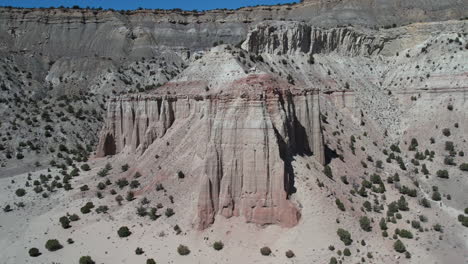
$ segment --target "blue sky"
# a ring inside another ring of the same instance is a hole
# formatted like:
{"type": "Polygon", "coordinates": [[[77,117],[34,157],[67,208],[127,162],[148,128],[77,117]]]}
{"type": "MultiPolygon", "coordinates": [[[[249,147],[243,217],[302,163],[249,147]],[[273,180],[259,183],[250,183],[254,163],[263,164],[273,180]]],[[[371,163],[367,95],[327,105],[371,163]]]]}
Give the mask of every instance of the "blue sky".
{"type": "Polygon", "coordinates": [[[152,9],[160,8],[165,9],[180,8],[186,10],[203,10],[219,8],[226,8],[233,9],[244,6],[267,5],[271,5],[283,3],[299,2],[294,0],[216,0],[152,0],[0,0],[0,6],[31,7],[49,7],[53,6],[57,7],[62,5],[68,7],[75,5],[78,5],[82,7],[93,7],[112,8],[117,10],[124,9],[136,9],[140,7],[152,9]]]}

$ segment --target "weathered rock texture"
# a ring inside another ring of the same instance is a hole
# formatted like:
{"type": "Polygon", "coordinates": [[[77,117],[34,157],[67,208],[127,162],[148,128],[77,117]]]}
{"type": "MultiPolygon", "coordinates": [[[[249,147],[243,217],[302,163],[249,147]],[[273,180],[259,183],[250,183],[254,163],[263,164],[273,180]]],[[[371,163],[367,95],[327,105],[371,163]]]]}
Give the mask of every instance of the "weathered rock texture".
{"type": "Polygon", "coordinates": [[[101,134],[97,155],[102,156],[125,152],[154,156],[154,153],[144,151],[152,144],[161,144],[165,139],[166,132],[175,122],[179,128],[183,122],[198,128],[195,134],[184,135],[199,139],[197,148],[203,148],[203,175],[199,175],[200,191],[198,203],[198,227],[202,229],[212,224],[218,214],[225,217],[242,216],[249,222],[261,224],[277,224],[290,227],[296,225],[300,217],[300,211],[289,199],[289,195],[294,193],[294,173],[291,162],[294,155],[314,155],[319,161],[323,160],[322,136],[320,130],[318,92],[313,90],[294,94],[287,89],[258,91],[246,97],[240,97],[227,95],[202,98],[183,96],[176,97],[151,95],[112,100],[108,105],[108,113],[106,125],[101,134]]]}

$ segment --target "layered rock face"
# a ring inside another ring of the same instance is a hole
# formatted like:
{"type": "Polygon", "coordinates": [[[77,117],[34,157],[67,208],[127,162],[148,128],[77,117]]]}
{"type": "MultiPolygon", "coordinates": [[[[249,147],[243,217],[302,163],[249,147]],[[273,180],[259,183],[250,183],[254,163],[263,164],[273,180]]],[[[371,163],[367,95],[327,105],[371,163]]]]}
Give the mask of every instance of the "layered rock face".
{"type": "Polygon", "coordinates": [[[309,24],[290,22],[277,22],[273,23],[263,23],[256,26],[248,35],[247,40],[244,44],[243,48],[255,53],[267,53],[281,55],[295,52],[308,53],[327,53],[334,52],[349,56],[364,55],[364,56],[379,52],[383,48],[384,38],[380,36],[373,36],[357,30],[344,27],[326,29],[314,27],[309,24]]]}
{"type": "MultiPolygon", "coordinates": [[[[323,161],[322,135],[320,129],[318,91],[312,90],[295,91],[275,88],[254,91],[241,96],[233,95],[215,95],[203,97],[187,96],[174,97],[157,95],[117,98],[108,104],[108,113],[106,125],[101,134],[97,155],[102,156],[126,153],[155,156],[148,148],[154,149],[179,133],[175,131],[190,123],[189,129],[184,136],[177,136],[176,140],[182,142],[189,140],[199,142],[195,147],[203,160],[202,175],[196,175],[199,183],[198,214],[197,228],[204,229],[213,223],[218,214],[225,217],[242,216],[248,222],[260,224],[277,224],[288,227],[294,226],[300,220],[300,211],[288,198],[295,191],[294,182],[294,173],[291,162],[294,155],[313,155],[319,162],[323,161]]],[[[185,153],[176,153],[182,157],[185,153]]]]}

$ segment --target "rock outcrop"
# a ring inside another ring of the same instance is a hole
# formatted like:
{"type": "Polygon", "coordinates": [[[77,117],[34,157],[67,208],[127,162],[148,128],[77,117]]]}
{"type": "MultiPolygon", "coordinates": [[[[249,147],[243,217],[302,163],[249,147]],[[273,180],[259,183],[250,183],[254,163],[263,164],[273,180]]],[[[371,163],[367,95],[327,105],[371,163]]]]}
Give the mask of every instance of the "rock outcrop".
{"type": "Polygon", "coordinates": [[[258,25],[250,31],[247,37],[247,41],[244,43],[243,48],[255,53],[286,54],[297,52],[314,54],[335,52],[343,55],[354,56],[361,55],[366,56],[381,52],[385,39],[381,36],[368,34],[359,31],[353,28],[342,27],[327,29],[314,27],[309,24],[293,22],[274,22],[272,23],[263,23],[258,25]]]}
{"type": "MultiPolygon", "coordinates": [[[[294,226],[300,220],[300,210],[289,199],[294,192],[294,171],[290,163],[295,155],[313,155],[320,163],[324,160],[319,114],[319,96],[317,90],[290,90],[287,83],[280,83],[277,88],[257,90],[243,93],[239,96],[235,94],[210,95],[203,97],[188,95],[171,96],[165,95],[145,95],[117,98],[109,102],[106,125],[102,131],[97,152],[98,156],[113,155],[117,153],[127,153],[154,156],[150,149],[157,149],[158,144],[163,144],[170,139],[179,142],[194,140],[198,143],[195,147],[203,160],[203,172],[198,177],[200,191],[198,201],[198,228],[203,229],[213,223],[218,214],[226,217],[243,216],[247,222],[262,224],[277,224],[288,227],[294,226]],[[189,128],[187,132],[179,133],[173,130],[189,128]]],[[[265,76],[250,76],[261,81],[265,76]]],[[[184,156],[184,152],[176,155],[184,156]]]]}

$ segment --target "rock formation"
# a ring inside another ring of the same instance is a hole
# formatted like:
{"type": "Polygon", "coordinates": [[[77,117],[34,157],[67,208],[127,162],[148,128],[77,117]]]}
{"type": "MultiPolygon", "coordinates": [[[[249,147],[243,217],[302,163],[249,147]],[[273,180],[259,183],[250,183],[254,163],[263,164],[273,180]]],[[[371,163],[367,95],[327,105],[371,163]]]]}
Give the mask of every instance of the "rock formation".
{"type": "MultiPolygon", "coordinates": [[[[270,82],[274,86],[237,94],[209,95],[203,98],[185,95],[171,96],[151,95],[117,98],[109,102],[106,125],[101,133],[97,156],[112,155],[118,153],[135,153],[142,155],[154,156],[147,148],[153,144],[159,145],[167,139],[166,133],[174,123],[180,128],[185,123],[190,123],[191,128],[185,137],[175,139],[182,141],[187,137],[195,137],[200,145],[203,162],[203,175],[199,175],[198,228],[204,229],[214,222],[216,215],[221,215],[225,217],[242,216],[249,222],[260,224],[277,224],[290,227],[296,225],[300,217],[300,211],[288,198],[294,191],[294,173],[291,163],[294,155],[314,155],[319,162],[323,161],[322,135],[320,130],[318,90],[292,91],[288,84],[268,77],[269,76],[250,76],[248,81],[253,83],[270,82]]],[[[248,91],[245,86],[242,91],[248,91]]],[[[172,130],[171,134],[178,133],[172,130]]]]}

